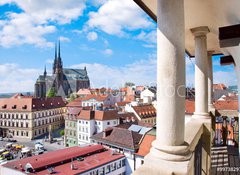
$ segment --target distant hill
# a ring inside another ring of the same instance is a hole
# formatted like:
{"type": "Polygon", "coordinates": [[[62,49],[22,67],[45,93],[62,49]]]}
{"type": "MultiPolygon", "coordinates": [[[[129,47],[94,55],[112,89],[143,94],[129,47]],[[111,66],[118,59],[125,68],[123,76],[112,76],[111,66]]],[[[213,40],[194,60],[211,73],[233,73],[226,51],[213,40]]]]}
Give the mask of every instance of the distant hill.
{"type": "Polygon", "coordinates": [[[27,96],[32,95],[33,95],[33,92],[18,92],[14,93],[0,93],[0,98],[9,98],[18,93],[22,93],[24,95],[29,95],[27,96]]]}

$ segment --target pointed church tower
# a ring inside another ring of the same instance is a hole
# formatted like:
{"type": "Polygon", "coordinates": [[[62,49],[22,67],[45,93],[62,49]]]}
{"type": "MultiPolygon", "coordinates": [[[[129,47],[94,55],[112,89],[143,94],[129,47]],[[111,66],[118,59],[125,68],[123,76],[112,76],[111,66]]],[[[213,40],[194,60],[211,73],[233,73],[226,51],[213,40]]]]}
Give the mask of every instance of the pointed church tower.
{"type": "Polygon", "coordinates": [[[46,66],[45,64],[44,75],[45,79],[47,75],[46,66]]]}
{"type": "Polygon", "coordinates": [[[57,43],[55,43],[55,56],[53,66],[53,74],[57,73],[56,72],[57,58],[57,43]]]}
{"type": "MultiPolygon", "coordinates": [[[[56,83],[55,85],[57,92],[62,85],[63,87],[63,69],[61,57],[61,50],[60,45],[60,41],[59,39],[58,51],[58,55],[59,56],[55,56],[56,61],[55,65],[55,69],[56,81],[55,79],[56,83]]],[[[57,55],[57,53],[55,54],[57,55]]]]}

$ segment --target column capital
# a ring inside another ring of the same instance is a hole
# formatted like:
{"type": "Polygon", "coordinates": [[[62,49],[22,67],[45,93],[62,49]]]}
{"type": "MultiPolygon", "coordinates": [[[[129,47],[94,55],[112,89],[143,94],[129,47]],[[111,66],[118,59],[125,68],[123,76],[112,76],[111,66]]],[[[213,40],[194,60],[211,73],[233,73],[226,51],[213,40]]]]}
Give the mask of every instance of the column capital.
{"type": "Polygon", "coordinates": [[[190,29],[193,34],[195,37],[206,36],[206,34],[210,32],[209,28],[206,26],[202,26],[198,27],[190,29]]]}
{"type": "Polygon", "coordinates": [[[216,52],[213,50],[209,50],[208,52],[207,50],[207,55],[210,56],[211,56],[216,52]]]}

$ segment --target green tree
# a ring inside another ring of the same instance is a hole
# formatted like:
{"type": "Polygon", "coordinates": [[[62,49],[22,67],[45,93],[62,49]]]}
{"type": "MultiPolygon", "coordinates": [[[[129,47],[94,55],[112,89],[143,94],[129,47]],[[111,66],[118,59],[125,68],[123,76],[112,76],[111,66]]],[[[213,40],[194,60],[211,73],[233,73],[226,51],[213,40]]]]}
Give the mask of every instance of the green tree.
{"type": "Polygon", "coordinates": [[[71,95],[70,93],[70,97],[68,101],[70,102],[73,101],[78,97],[76,93],[72,93],[71,95]]]}
{"type": "Polygon", "coordinates": [[[55,97],[56,96],[56,92],[54,88],[50,88],[47,93],[47,97],[50,98],[55,97]]]}
{"type": "Polygon", "coordinates": [[[64,136],[65,133],[64,130],[62,130],[59,132],[61,136],[64,136]]]}

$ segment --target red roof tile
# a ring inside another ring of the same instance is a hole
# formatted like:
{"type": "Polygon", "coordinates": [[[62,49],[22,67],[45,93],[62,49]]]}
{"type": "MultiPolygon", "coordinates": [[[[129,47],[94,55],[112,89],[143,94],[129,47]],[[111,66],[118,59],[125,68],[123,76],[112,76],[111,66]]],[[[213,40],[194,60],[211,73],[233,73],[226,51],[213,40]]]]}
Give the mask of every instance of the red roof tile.
{"type": "MultiPolygon", "coordinates": [[[[81,174],[88,171],[98,167],[114,161],[125,157],[123,156],[125,155],[116,153],[112,154],[112,151],[110,150],[108,151],[107,151],[95,154],[84,158],[84,161],[75,161],[67,163],[57,166],[54,167],[54,171],[57,172],[58,175],[72,175],[81,174]],[[71,167],[71,163],[72,164],[74,165],[74,169],[72,171],[71,167]]],[[[50,173],[46,170],[35,173],[38,175],[45,175],[50,173]]]]}
{"type": "Polygon", "coordinates": [[[80,100],[85,101],[87,101],[91,99],[95,99],[97,101],[103,101],[109,96],[107,95],[100,95],[90,94],[92,95],[87,95],[80,100]]]}
{"type": "Polygon", "coordinates": [[[156,136],[150,135],[146,134],[148,135],[145,135],[141,143],[140,142],[140,146],[138,152],[136,153],[137,155],[145,157],[150,151],[151,146],[152,148],[152,143],[156,138],[156,136]]]}
{"type": "Polygon", "coordinates": [[[217,101],[214,103],[215,108],[218,110],[238,110],[238,101],[234,100],[230,101],[228,100],[224,101],[226,100],[220,101],[221,100],[217,101]]]}
{"type": "Polygon", "coordinates": [[[156,117],[156,110],[153,105],[143,105],[139,106],[134,106],[132,107],[136,113],[137,113],[139,117],[144,119],[145,118],[149,118],[156,117]]]}
{"type": "Polygon", "coordinates": [[[185,111],[186,109],[185,113],[188,114],[193,114],[195,111],[195,101],[187,99],[185,101],[186,108],[185,111]]]}
{"type": "Polygon", "coordinates": [[[0,111],[34,111],[50,109],[58,108],[63,107],[66,105],[62,97],[44,98],[36,98],[29,96],[23,96],[18,94],[18,95],[13,96],[12,98],[6,98],[0,99],[0,111]]]}
{"type": "Polygon", "coordinates": [[[119,119],[120,116],[118,114],[116,110],[101,111],[97,110],[95,112],[95,120],[99,120],[101,121],[106,120],[110,120],[119,119]]]}
{"type": "Polygon", "coordinates": [[[7,163],[2,166],[15,169],[17,168],[19,171],[21,168],[20,166],[21,164],[23,168],[29,162],[36,171],[39,169],[47,167],[46,166],[50,167],[60,162],[65,161],[69,161],[74,157],[78,157],[93,153],[98,152],[104,150],[104,147],[100,145],[89,145],[91,146],[81,147],[73,147],[62,149],[56,151],[48,152],[44,154],[39,155],[30,157],[23,159],[10,162],[7,163]]]}
{"type": "Polygon", "coordinates": [[[223,84],[213,84],[213,89],[224,90],[228,88],[223,84]]]}

